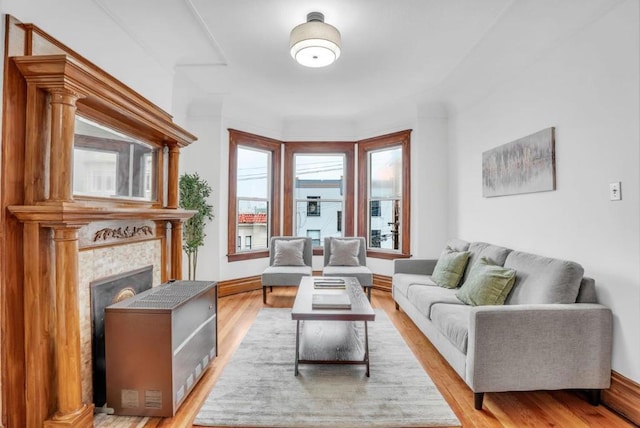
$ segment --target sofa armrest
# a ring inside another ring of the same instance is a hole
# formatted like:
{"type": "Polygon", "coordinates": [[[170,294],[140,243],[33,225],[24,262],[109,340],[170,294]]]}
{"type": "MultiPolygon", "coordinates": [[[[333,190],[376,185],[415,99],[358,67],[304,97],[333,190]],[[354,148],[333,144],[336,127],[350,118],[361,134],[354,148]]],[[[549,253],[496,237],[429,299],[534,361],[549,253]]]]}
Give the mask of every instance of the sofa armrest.
{"type": "Polygon", "coordinates": [[[524,305],[486,306],[474,308],[470,313],[466,375],[465,380],[474,392],[485,392],[568,389],[602,389],[610,387],[612,343],[612,314],[610,309],[601,304],[546,304],[524,305]]]}
{"type": "Polygon", "coordinates": [[[431,275],[438,260],[428,259],[394,259],[393,264],[394,268],[392,273],[418,274],[427,275],[431,275]]]}

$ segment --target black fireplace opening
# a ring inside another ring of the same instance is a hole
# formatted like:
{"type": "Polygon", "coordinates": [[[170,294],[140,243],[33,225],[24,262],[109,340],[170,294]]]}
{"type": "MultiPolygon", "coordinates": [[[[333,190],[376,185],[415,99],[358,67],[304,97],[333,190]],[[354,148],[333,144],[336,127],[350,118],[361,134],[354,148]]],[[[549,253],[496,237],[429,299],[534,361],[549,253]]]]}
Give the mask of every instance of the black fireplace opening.
{"type": "Polygon", "coordinates": [[[106,402],[106,373],[105,350],[105,332],[104,319],[106,307],[140,293],[151,288],[153,281],[153,266],[146,267],[93,281],[90,285],[92,332],[92,361],[93,383],[93,401],[97,408],[104,406],[106,402]]]}

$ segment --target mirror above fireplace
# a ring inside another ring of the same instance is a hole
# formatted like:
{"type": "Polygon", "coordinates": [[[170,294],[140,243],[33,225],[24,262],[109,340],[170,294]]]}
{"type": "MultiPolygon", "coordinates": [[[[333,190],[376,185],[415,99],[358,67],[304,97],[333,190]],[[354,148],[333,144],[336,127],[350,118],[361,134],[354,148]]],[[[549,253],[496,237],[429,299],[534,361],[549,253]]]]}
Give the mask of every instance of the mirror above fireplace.
{"type": "Polygon", "coordinates": [[[158,167],[158,148],[76,114],[75,125],[73,164],[73,196],[155,201],[157,197],[158,167]]]}

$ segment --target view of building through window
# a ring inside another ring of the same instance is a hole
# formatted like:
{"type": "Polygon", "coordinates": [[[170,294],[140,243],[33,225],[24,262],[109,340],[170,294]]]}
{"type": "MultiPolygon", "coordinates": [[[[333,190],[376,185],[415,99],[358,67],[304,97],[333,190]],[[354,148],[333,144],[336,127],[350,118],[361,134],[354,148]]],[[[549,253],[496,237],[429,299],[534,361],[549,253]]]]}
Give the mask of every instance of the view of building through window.
{"type": "Polygon", "coordinates": [[[237,251],[263,249],[267,248],[269,237],[268,223],[270,196],[270,152],[244,147],[238,147],[237,154],[237,238],[238,246],[237,251]]]}
{"type": "Polygon", "coordinates": [[[398,250],[400,246],[400,233],[401,205],[403,192],[402,185],[402,149],[400,146],[369,152],[369,158],[369,214],[368,218],[369,228],[369,247],[393,250],[398,250]]]}
{"type": "Polygon", "coordinates": [[[325,237],[342,236],[342,215],[344,200],[344,171],[345,165],[344,154],[296,154],[294,160],[294,199],[295,203],[294,220],[295,236],[311,236],[314,247],[321,247],[325,237]]]}

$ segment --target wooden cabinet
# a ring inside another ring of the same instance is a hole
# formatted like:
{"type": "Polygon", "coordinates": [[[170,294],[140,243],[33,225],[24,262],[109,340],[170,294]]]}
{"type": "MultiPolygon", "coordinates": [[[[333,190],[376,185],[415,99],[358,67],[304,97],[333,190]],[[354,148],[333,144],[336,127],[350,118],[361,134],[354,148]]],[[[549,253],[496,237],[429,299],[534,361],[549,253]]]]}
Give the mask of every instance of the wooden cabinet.
{"type": "Polygon", "coordinates": [[[175,281],[155,287],[126,300],[107,307],[105,311],[105,330],[107,397],[107,407],[113,407],[116,415],[154,416],[170,417],[174,415],[180,405],[217,354],[217,283],[204,281],[175,281]]]}

